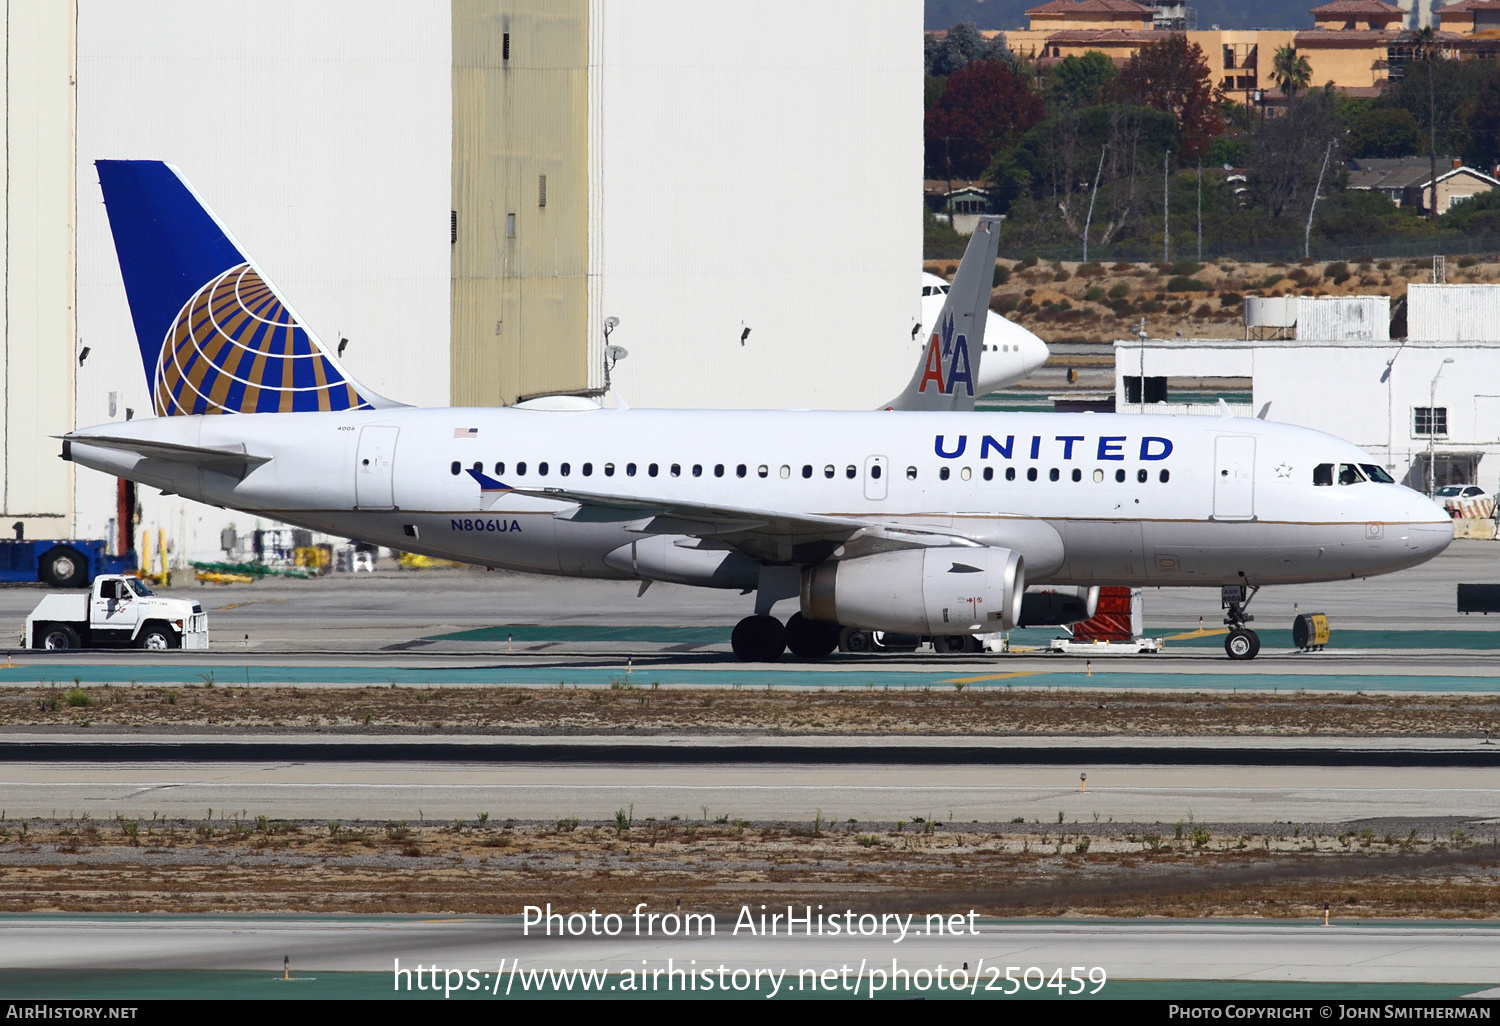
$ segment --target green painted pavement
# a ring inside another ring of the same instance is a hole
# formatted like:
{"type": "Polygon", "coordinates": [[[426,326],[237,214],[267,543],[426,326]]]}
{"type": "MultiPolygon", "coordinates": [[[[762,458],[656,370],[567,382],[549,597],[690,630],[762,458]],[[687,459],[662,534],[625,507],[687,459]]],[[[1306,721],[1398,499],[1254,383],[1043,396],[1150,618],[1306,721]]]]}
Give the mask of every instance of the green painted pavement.
{"type": "Polygon", "coordinates": [[[503,642],[510,640],[525,642],[643,642],[677,644],[728,644],[732,628],[728,626],[638,626],[616,627],[593,625],[551,626],[528,624],[519,624],[474,629],[427,637],[422,641],[503,642]]]}
{"type": "MultiPolygon", "coordinates": [[[[72,970],[0,969],[0,993],[8,1000],[390,1000],[506,999],[504,982],[498,996],[487,989],[445,992],[394,990],[392,973],[294,971],[289,981],[269,971],[72,970]]],[[[1107,982],[1096,998],[1147,1000],[1451,1000],[1490,986],[1486,984],[1372,984],[1247,981],[1120,980],[1107,982]]],[[[584,991],[576,979],[569,991],[552,976],[541,987],[523,991],[519,976],[511,988],[509,999],[611,999],[629,998],[766,999],[770,994],[751,990],[727,995],[717,989],[712,992],[621,991],[624,975],[611,974],[593,982],[604,989],[584,991]]],[[[794,973],[786,974],[779,997],[847,999],[851,994],[797,991],[794,973]]],[[[934,988],[882,994],[886,998],[971,999],[968,993],[941,992],[934,988]]],[[[1054,990],[1023,991],[1014,998],[1059,1000],[1054,990]]],[[[475,980],[487,988],[494,987],[494,971],[475,970],[475,980]]],[[[1001,993],[986,993],[981,983],[974,997],[1005,1000],[1001,993]]],[[[1089,1000],[1088,993],[1062,1000],[1089,1000]]]]}
{"type": "Polygon", "coordinates": [[[913,671],[881,665],[879,659],[849,670],[747,667],[726,654],[700,670],[639,665],[630,674],[620,667],[485,667],[439,668],[308,666],[112,665],[50,664],[0,669],[0,684],[69,686],[73,684],[175,684],[199,687],[211,680],[221,686],[256,684],[454,686],[499,685],[631,687],[785,687],[841,689],[951,687],[956,679],[976,688],[1027,687],[1182,690],[1187,691],[1356,691],[1500,693],[1500,676],[1258,673],[1253,670],[1208,674],[1112,670],[1119,663],[1101,664],[1090,676],[1077,660],[1058,657],[1059,670],[1024,670],[1000,657],[977,669],[972,663],[944,671],[913,671]]]}

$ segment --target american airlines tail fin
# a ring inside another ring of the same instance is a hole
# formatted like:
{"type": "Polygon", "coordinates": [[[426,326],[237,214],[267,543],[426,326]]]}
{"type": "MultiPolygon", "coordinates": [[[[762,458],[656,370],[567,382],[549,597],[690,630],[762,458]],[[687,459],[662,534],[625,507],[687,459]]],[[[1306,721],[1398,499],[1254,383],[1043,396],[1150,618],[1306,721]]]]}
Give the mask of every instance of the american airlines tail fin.
{"type": "Polygon", "coordinates": [[[158,161],[99,160],[96,165],[154,409],[157,416],[345,410],[398,405],[358,385],[301,319],[174,166],[158,161]]]}
{"type": "Polygon", "coordinates": [[[975,385],[984,348],[983,341],[999,240],[1001,217],[981,217],[972,235],[927,346],[907,388],[884,406],[885,410],[958,411],[972,410],[977,397],[975,385]]]}

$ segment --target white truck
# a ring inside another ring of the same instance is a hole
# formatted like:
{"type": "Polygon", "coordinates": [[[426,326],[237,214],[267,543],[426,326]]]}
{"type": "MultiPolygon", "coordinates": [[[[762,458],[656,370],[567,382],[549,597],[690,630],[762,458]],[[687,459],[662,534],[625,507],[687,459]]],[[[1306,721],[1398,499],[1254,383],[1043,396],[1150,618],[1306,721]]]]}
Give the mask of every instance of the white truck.
{"type": "Polygon", "coordinates": [[[156,596],[141,579],[120,575],[102,575],[95,580],[89,595],[47,595],[28,616],[22,641],[24,647],[31,649],[63,650],[90,647],[134,647],[158,651],[180,648],[204,650],[208,648],[207,618],[200,602],[156,596]]]}

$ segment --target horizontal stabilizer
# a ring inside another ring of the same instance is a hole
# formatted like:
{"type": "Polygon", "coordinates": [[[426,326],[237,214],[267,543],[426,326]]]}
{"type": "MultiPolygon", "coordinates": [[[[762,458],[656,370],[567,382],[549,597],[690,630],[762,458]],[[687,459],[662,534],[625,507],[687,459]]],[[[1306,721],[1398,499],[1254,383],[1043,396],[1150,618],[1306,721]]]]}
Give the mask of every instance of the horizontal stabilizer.
{"type": "Polygon", "coordinates": [[[235,446],[205,447],[132,438],[96,435],[69,435],[64,437],[64,459],[71,459],[71,446],[76,444],[94,446],[137,454],[144,458],[160,459],[237,472],[253,468],[268,462],[271,458],[248,453],[242,443],[235,446]]]}

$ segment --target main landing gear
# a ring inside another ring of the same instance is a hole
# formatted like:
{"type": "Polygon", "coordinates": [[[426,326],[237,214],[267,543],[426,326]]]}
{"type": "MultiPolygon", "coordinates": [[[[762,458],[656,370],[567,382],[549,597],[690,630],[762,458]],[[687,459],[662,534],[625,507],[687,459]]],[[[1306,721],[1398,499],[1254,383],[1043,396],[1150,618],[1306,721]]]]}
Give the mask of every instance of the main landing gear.
{"type": "Polygon", "coordinates": [[[1225,650],[1231,660],[1249,660],[1255,658],[1262,646],[1257,633],[1244,625],[1254,620],[1254,616],[1245,612],[1245,608],[1258,592],[1259,587],[1249,587],[1245,582],[1238,585],[1222,586],[1221,591],[1221,607],[1226,610],[1224,622],[1230,629],[1225,641],[1225,650]]]}
{"type": "Polygon", "coordinates": [[[803,659],[819,659],[827,656],[837,649],[841,629],[839,625],[806,619],[799,612],[791,616],[784,626],[774,616],[756,615],[744,618],[734,628],[731,638],[732,649],[740,660],[748,662],[773,662],[779,660],[785,650],[790,649],[793,654],[803,659]]]}

